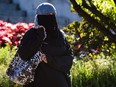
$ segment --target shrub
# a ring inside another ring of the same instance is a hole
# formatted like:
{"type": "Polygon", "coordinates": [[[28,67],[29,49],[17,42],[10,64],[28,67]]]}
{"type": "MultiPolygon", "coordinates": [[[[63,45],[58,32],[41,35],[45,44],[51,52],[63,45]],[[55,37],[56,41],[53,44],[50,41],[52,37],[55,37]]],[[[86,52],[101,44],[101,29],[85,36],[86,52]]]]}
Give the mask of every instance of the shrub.
{"type": "Polygon", "coordinates": [[[77,58],[74,62],[74,63],[71,70],[72,81],[72,85],[74,85],[71,87],[115,87],[116,85],[116,71],[115,66],[116,68],[116,63],[113,61],[106,59],[96,59],[87,61],[81,60],[77,60],[77,58]]]}
{"type": "Polygon", "coordinates": [[[0,20],[0,44],[1,46],[5,46],[7,42],[8,43],[11,45],[18,45],[20,40],[20,39],[28,29],[32,28],[34,24],[32,23],[26,24],[28,23],[21,23],[13,24],[6,22],[0,20]]]}
{"type": "MultiPolygon", "coordinates": [[[[115,87],[116,83],[116,71],[115,66],[116,68],[116,61],[114,60],[109,59],[111,58],[107,59],[101,59],[100,57],[92,60],[88,60],[80,58],[79,57],[79,61],[78,59],[74,59],[73,64],[71,71],[72,83],[73,86],[71,87],[115,87]]],[[[0,87],[23,87],[10,81],[6,74],[6,69],[7,69],[10,62],[16,52],[17,48],[15,45],[12,49],[10,45],[7,45],[7,46],[0,48],[0,87]]],[[[89,57],[88,59],[90,59],[89,57]]]]}
{"type": "Polygon", "coordinates": [[[7,45],[7,46],[0,48],[0,87],[14,87],[14,86],[16,87],[21,87],[18,85],[10,81],[9,78],[7,77],[7,75],[6,75],[6,70],[8,68],[8,66],[11,60],[11,61],[15,53],[16,53],[16,50],[18,50],[16,49],[16,46],[13,47],[13,48],[11,49],[11,46],[10,45],[7,45]],[[16,85],[16,86],[15,85],[16,85]]]}

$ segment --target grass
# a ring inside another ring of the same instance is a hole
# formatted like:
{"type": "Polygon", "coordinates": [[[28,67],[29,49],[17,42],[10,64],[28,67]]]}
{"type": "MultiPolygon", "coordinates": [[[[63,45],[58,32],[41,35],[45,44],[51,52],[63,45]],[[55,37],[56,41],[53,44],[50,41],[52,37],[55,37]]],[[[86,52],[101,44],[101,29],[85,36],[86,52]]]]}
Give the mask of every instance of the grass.
{"type": "Polygon", "coordinates": [[[74,61],[73,66],[71,70],[72,82],[73,87],[116,87],[116,71],[115,66],[116,68],[116,63],[110,60],[106,59],[94,59],[96,60],[91,60],[87,61],[87,62],[82,60],[78,60],[74,61]]]}
{"type": "MultiPolygon", "coordinates": [[[[115,61],[116,56],[113,57],[115,58],[99,58],[101,57],[92,60],[88,58],[90,60],[80,59],[74,59],[73,65],[71,69],[71,74],[72,84],[73,86],[71,87],[116,87],[116,59],[115,61]]],[[[9,80],[6,74],[6,70],[16,51],[16,47],[11,48],[10,46],[7,46],[3,48],[0,48],[0,87],[23,87],[19,85],[14,83],[9,80]]]]}

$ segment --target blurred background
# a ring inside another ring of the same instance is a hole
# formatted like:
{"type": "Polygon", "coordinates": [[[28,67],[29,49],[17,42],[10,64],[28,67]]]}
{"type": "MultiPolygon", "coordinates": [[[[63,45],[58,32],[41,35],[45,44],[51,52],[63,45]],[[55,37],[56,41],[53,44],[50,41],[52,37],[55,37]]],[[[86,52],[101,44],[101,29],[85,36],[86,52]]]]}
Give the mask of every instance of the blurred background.
{"type": "Polygon", "coordinates": [[[17,46],[19,45],[20,41],[24,34],[28,29],[32,28],[34,23],[33,24],[35,13],[35,9],[38,5],[39,4],[43,2],[47,2],[51,3],[56,7],[57,13],[56,18],[57,16],[57,21],[59,26],[65,33],[65,35],[72,49],[73,49],[74,57],[73,65],[71,69],[71,73],[72,87],[116,87],[116,0],[0,0],[0,87],[23,87],[17,84],[16,84],[9,80],[8,76],[6,74],[6,70],[8,67],[10,62],[15,54],[17,50],[17,46]]]}
{"type": "Polygon", "coordinates": [[[22,22],[27,22],[25,23],[33,22],[33,21],[35,14],[35,9],[39,4],[43,2],[47,2],[51,3],[56,7],[57,13],[57,21],[59,25],[60,29],[61,28],[65,26],[75,20],[79,20],[78,21],[82,19],[78,16],[78,15],[71,12],[70,9],[71,3],[67,1],[69,0],[0,0],[0,20],[1,20],[13,23],[22,22]]]}

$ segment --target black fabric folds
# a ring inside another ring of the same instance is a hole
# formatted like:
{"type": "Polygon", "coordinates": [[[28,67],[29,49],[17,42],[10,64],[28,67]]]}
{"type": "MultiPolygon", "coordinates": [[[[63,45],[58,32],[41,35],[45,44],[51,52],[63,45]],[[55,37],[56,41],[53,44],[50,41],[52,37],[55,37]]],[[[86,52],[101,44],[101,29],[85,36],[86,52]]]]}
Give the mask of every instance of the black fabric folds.
{"type": "Polygon", "coordinates": [[[18,52],[21,58],[25,60],[29,60],[33,55],[34,57],[34,54],[38,51],[39,51],[40,48],[43,41],[43,38],[45,38],[44,29],[42,28],[35,29],[33,28],[29,30],[28,30],[23,37],[19,46],[18,47],[18,52]]]}

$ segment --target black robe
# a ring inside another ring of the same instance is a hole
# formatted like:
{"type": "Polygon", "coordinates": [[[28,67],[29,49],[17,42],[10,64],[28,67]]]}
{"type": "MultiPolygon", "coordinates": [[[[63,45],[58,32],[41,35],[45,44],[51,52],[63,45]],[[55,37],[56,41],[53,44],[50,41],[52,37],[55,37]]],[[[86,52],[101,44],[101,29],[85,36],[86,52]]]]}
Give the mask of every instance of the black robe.
{"type": "Polygon", "coordinates": [[[36,33],[35,30],[29,30],[24,36],[24,37],[21,42],[21,48],[19,45],[19,55],[21,55],[21,58],[25,60],[27,60],[33,56],[36,51],[40,50],[41,52],[45,54],[47,59],[48,63],[41,62],[38,66],[35,72],[35,78],[33,82],[23,86],[24,87],[71,87],[70,71],[72,64],[73,58],[73,54],[69,44],[66,39],[62,33],[59,29],[53,30],[54,31],[47,30],[46,26],[45,29],[46,27],[47,37],[44,41],[41,39],[41,35],[40,33],[36,33]],[[32,41],[32,45],[31,43],[32,41]]]}
{"type": "Polygon", "coordinates": [[[38,66],[38,68],[36,70],[34,82],[31,83],[24,86],[22,87],[71,87],[70,75],[70,71],[72,64],[73,56],[72,51],[69,44],[68,43],[66,39],[65,38],[63,43],[61,40],[61,43],[65,45],[55,45],[57,44],[53,45],[53,42],[49,43],[50,42],[43,42],[42,44],[41,51],[46,55],[48,63],[41,62],[38,66]]]}

